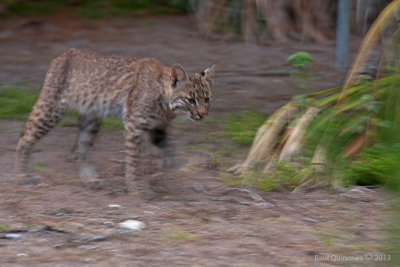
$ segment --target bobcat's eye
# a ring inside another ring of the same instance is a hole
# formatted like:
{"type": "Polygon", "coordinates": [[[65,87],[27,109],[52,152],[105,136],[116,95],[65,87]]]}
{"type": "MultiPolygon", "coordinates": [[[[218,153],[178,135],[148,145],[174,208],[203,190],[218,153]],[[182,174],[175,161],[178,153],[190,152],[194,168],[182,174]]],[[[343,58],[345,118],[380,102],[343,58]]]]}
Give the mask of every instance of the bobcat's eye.
{"type": "Polygon", "coordinates": [[[189,98],[187,99],[190,104],[195,105],[197,104],[195,99],[193,98],[189,98]]]}
{"type": "Polygon", "coordinates": [[[205,97],[205,102],[207,105],[210,101],[210,98],[208,97],[206,99],[205,97]]]}

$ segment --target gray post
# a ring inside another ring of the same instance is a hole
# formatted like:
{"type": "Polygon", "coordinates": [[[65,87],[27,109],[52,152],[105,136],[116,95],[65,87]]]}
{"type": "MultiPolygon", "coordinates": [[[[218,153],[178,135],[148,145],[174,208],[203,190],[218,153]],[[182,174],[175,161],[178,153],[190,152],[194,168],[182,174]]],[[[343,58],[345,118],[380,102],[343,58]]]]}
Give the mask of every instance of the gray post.
{"type": "Polygon", "coordinates": [[[349,40],[350,22],[350,8],[351,0],[338,0],[337,20],[336,43],[336,52],[335,69],[338,71],[342,71],[347,67],[348,49],[349,40]]]}

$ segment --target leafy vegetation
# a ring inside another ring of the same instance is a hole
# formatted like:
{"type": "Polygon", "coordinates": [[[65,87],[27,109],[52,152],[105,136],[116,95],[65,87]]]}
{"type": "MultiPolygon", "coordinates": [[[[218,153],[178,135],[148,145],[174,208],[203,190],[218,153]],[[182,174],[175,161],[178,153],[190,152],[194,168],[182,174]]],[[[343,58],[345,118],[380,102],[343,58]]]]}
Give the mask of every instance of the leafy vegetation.
{"type": "Polygon", "coordinates": [[[309,53],[305,52],[296,52],[288,57],[288,62],[293,66],[295,70],[291,73],[292,78],[293,78],[297,81],[296,86],[299,88],[304,89],[308,87],[309,81],[312,76],[309,70],[309,67],[312,63],[314,61],[312,56],[309,53]]]}
{"type": "Polygon", "coordinates": [[[109,16],[122,15],[129,15],[133,14],[137,15],[144,14],[169,14],[188,10],[188,0],[138,0],[134,1],[128,0],[82,0],[78,1],[62,0],[55,1],[47,0],[36,1],[30,0],[3,0],[3,4],[5,7],[5,11],[4,15],[8,16],[17,15],[38,15],[53,14],[59,12],[63,9],[68,8],[76,11],[77,14],[90,19],[96,19],[109,16]]]}
{"type": "Polygon", "coordinates": [[[292,164],[286,163],[280,163],[274,170],[270,172],[254,171],[248,172],[245,176],[239,177],[227,174],[223,175],[224,181],[228,184],[232,186],[251,186],[256,188],[262,191],[291,191],[297,187],[304,177],[304,171],[296,166],[292,164]]]}
{"type": "Polygon", "coordinates": [[[309,53],[300,51],[293,54],[288,57],[288,62],[291,63],[292,66],[298,68],[304,68],[308,66],[313,62],[313,58],[312,57],[309,53]]]}
{"type": "MultiPolygon", "coordinates": [[[[318,174],[312,173],[313,166],[324,167],[324,182],[332,182],[327,177],[334,179],[342,185],[367,185],[388,184],[398,168],[396,163],[400,160],[400,142],[395,142],[389,138],[394,132],[393,116],[397,111],[388,109],[398,107],[387,100],[388,95],[393,96],[392,87],[397,88],[400,84],[400,75],[394,75],[381,80],[359,84],[349,89],[339,105],[337,103],[342,95],[334,90],[327,90],[328,96],[322,98],[306,97],[301,105],[297,105],[298,115],[290,120],[294,121],[280,125],[284,129],[271,129],[278,134],[275,142],[270,142],[274,147],[269,154],[259,157],[257,150],[264,149],[260,136],[258,140],[258,145],[253,145],[250,155],[255,153],[258,162],[251,163],[253,168],[242,173],[238,181],[242,184],[254,186],[262,190],[291,190],[311,178],[321,180],[318,174]],[[312,109],[319,111],[317,116],[308,123],[301,124],[300,120],[312,109]],[[281,159],[286,146],[290,147],[291,153],[299,150],[291,160],[287,161],[281,159]],[[288,136],[294,132],[300,132],[304,132],[301,139],[292,143],[288,136]],[[322,142],[323,144],[324,157],[321,162],[316,161],[316,154],[322,142]],[[373,140],[373,146],[369,145],[373,140]],[[305,128],[300,130],[299,126],[305,128]]],[[[269,127],[274,127],[265,122],[266,128],[259,128],[260,133],[268,136],[269,127]]],[[[240,131],[246,131],[232,123],[232,127],[240,132],[233,136],[241,136],[240,131]]],[[[249,139],[255,137],[253,133],[249,139]]],[[[272,117],[277,117],[275,113],[272,117]]]]}
{"type": "Polygon", "coordinates": [[[251,145],[255,135],[258,128],[264,121],[266,117],[264,113],[254,110],[246,110],[240,115],[232,114],[228,114],[228,118],[222,122],[223,128],[229,138],[241,145],[251,145]]]}

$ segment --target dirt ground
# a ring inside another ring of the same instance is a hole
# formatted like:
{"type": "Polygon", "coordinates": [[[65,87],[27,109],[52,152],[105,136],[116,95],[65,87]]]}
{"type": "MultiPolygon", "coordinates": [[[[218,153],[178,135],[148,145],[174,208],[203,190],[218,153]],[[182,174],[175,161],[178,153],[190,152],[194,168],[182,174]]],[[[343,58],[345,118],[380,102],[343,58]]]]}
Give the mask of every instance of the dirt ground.
{"type": "MultiPolygon", "coordinates": [[[[260,192],[252,188],[244,190],[231,189],[224,181],[222,173],[230,166],[243,160],[248,148],[230,147],[230,153],[219,153],[228,146],[218,121],[230,113],[238,113],[247,109],[257,109],[269,114],[288,101],[293,94],[304,93],[295,87],[289,75],[291,70],[286,58],[295,51],[305,50],[314,56],[313,79],[308,92],[340,85],[342,75],[333,72],[334,58],[334,45],[308,45],[304,44],[267,46],[245,45],[235,36],[227,36],[205,40],[196,33],[194,19],[186,16],[154,18],[150,17],[112,19],[90,22],[74,18],[56,16],[45,18],[14,18],[0,21],[0,83],[39,89],[51,59],[69,47],[87,47],[102,53],[111,53],[138,57],[154,57],[168,65],[178,61],[190,71],[200,71],[214,63],[218,65],[213,94],[213,105],[208,119],[203,122],[194,122],[178,117],[171,128],[170,137],[175,148],[178,165],[176,170],[161,174],[164,193],[147,202],[133,192],[127,194],[117,193],[111,187],[100,190],[89,189],[78,179],[76,162],[71,160],[70,153],[77,131],[74,127],[57,126],[34,148],[32,173],[42,177],[40,183],[19,185],[13,178],[12,171],[15,146],[23,126],[22,122],[0,121],[0,266],[258,266],[374,266],[383,264],[380,249],[386,244],[385,221],[387,202],[383,190],[355,187],[336,192],[325,190],[286,192],[260,192]],[[146,227],[140,231],[132,232],[121,229],[118,224],[128,219],[142,221],[146,227]]],[[[91,153],[92,160],[103,178],[111,184],[123,176],[123,131],[102,130],[91,153]]],[[[146,175],[143,179],[154,179],[154,175],[146,175]]],[[[151,158],[157,158],[153,151],[149,151],[151,158]]]]}

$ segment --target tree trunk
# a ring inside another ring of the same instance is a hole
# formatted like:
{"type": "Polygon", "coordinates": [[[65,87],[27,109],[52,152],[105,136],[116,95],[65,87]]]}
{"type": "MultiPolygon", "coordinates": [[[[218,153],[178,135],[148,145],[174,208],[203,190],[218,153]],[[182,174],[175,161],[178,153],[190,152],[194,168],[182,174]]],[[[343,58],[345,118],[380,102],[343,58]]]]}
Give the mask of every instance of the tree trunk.
{"type": "Polygon", "coordinates": [[[257,43],[259,42],[259,38],[258,23],[256,19],[257,10],[257,6],[255,1],[253,0],[243,0],[242,22],[242,33],[244,37],[244,41],[247,43],[257,43]]]}

